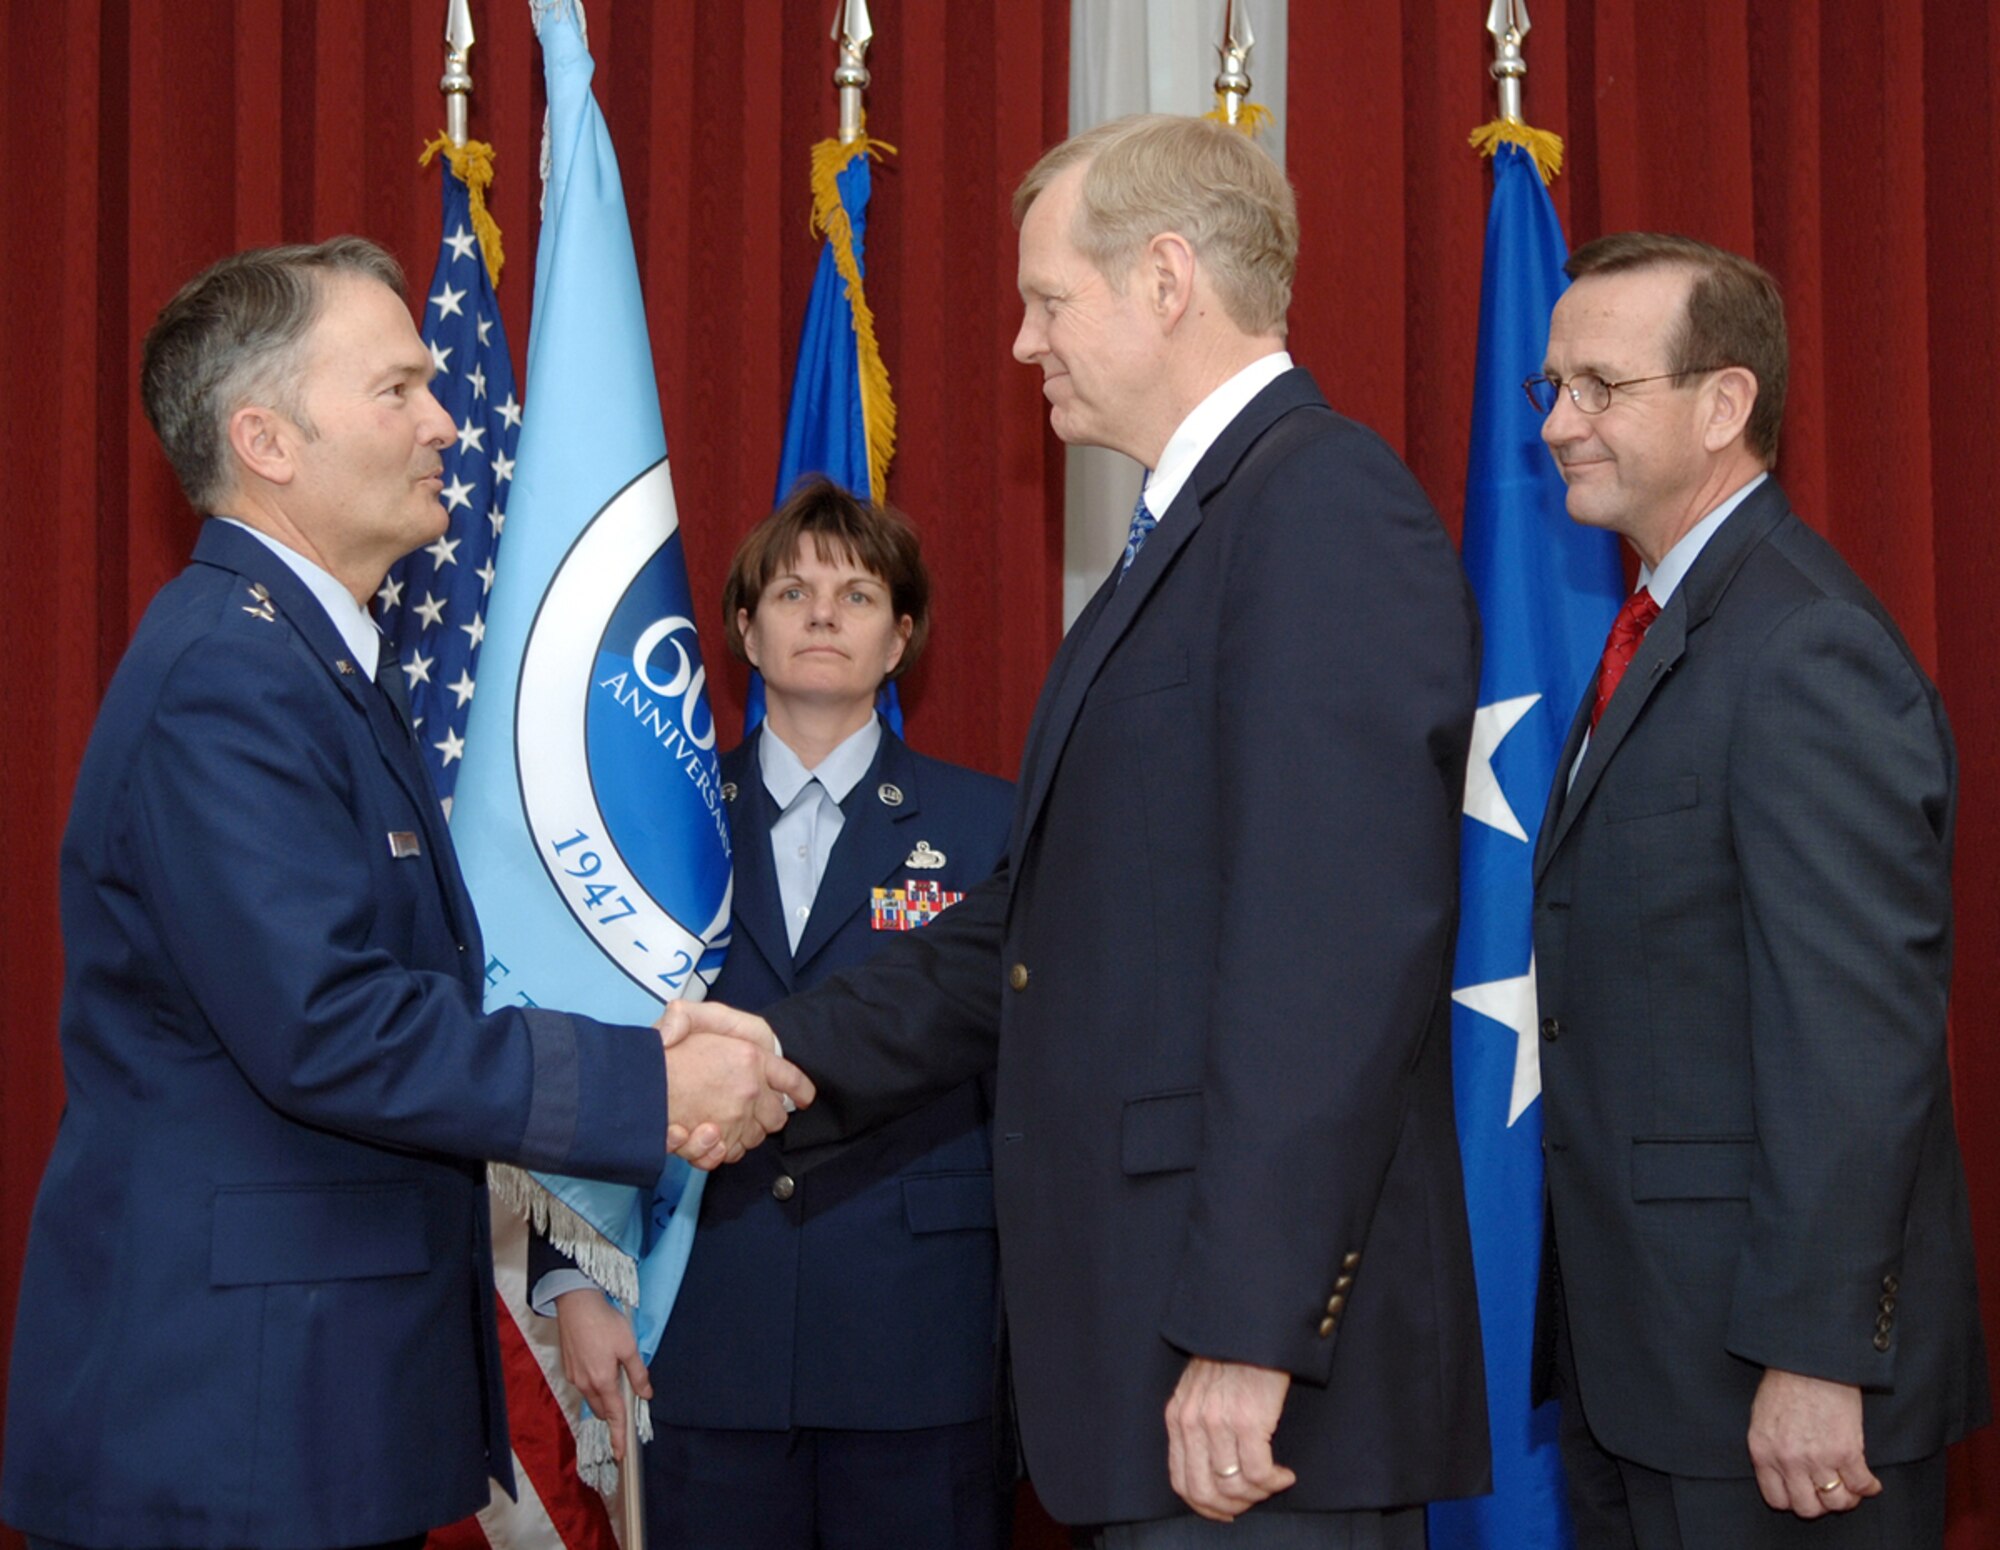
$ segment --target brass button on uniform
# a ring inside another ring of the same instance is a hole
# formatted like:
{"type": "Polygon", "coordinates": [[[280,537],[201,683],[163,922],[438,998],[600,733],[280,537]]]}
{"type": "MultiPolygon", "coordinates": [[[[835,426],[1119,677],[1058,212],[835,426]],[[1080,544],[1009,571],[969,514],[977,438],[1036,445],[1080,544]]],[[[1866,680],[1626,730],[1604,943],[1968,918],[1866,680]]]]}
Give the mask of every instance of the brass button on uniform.
{"type": "Polygon", "coordinates": [[[1341,1269],[1346,1272],[1352,1272],[1357,1269],[1361,1261],[1361,1254],[1357,1251],[1349,1251],[1343,1257],[1341,1264],[1341,1269]]]}
{"type": "Polygon", "coordinates": [[[1323,1338],[1331,1336],[1336,1326],[1336,1320],[1331,1316],[1327,1316],[1320,1321],[1318,1328],[1319,1335],[1323,1338]]]}
{"type": "Polygon", "coordinates": [[[1008,980],[1012,989],[1018,992],[1026,990],[1030,977],[1030,971],[1024,963],[1017,962],[1011,966],[1008,975],[1008,980]]]}
{"type": "Polygon", "coordinates": [[[772,1183],[771,1192],[773,1197],[779,1201],[787,1201],[793,1197],[796,1188],[795,1181],[790,1175],[781,1175],[772,1183]]]}
{"type": "Polygon", "coordinates": [[[1351,1288],[1354,1278],[1351,1274],[1343,1273],[1337,1277],[1334,1286],[1335,1291],[1343,1293],[1351,1288]]]}
{"type": "Polygon", "coordinates": [[[1344,1308],[1345,1298],[1344,1294],[1336,1292],[1329,1299],[1326,1305],[1327,1314],[1337,1318],[1344,1308]]]}

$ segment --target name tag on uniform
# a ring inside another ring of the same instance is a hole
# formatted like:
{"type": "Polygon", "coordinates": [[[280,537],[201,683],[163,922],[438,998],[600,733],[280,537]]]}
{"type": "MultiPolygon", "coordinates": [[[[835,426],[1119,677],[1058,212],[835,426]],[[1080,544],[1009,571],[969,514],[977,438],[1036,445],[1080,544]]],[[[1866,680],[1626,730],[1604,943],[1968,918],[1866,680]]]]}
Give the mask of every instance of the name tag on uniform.
{"type": "Polygon", "coordinates": [[[927,924],[945,910],[963,899],[963,892],[942,890],[937,882],[909,879],[901,889],[875,888],[871,891],[871,928],[880,931],[905,931],[917,929],[927,924]]]}
{"type": "Polygon", "coordinates": [[[419,836],[413,831],[388,831],[387,838],[390,853],[393,859],[415,858],[422,854],[419,836]]]}

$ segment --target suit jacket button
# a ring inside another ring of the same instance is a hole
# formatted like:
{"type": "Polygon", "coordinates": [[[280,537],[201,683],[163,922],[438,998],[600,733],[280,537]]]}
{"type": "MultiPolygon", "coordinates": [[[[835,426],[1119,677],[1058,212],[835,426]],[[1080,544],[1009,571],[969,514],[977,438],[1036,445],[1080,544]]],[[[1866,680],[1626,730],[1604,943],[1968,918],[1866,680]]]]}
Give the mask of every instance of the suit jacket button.
{"type": "Polygon", "coordinates": [[[1318,1328],[1318,1333],[1322,1338],[1329,1337],[1334,1331],[1337,1322],[1335,1318],[1330,1315],[1321,1319],[1318,1328]]]}
{"type": "Polygon", "coordinates": [[[1880,1299],[1878,1305],[1881,1314],[1886,1317],[1893,1314],[1896,1306],[1896,1297],[1885,1293],[1880,1299]]]}
{"type": "Polygon", "coordinates": [[[1554,1042],[1560,1038],[1563,1031],[1561,1022],[1553,1017],[1542,1018],[1540,1025],[1541,1035],[1545,1041],[1554,1042]]]}
{"type": "Polygon", "coordinates": [[[787,1201],[793,1197],[796,1187],[794,1179],[790,1175],[782,1174],[774,1182],[771,1187],[772,1196],[779,1201],[787,1201]]]}
{"type": "Polygon", "coordinates": [[[1345,1302],[1345,1295],[1337,1291],[1329,1299],[1326,1305],[1326,1313],[1330,1316],[1337,1318],[1341,1313],[1345,1302]]]}
{"type": "Polygon", "coordinates": [[[1344,1293],[1350,1289],[1353,1283],[1354,1277],[1348,1273],[1343,1273],[1336,1278],[1333,1289],[1338,1293],[1344,1293]]]}
{"type": "Polygon", "coordinates": [[[1882,1282],[1882,1289],[1885,1294],[1895,1294],[1899,1289],[1899,1282],[1897,1277],[1893,1272],[1884,1276],[1882,1282]]]}
{"type": "Polygon", "coordinates": [[[1342,1270],[1351,1273],[1357,1269],[1361,1261],[1361,1254],[1357,1251],[1349,1251],[1343,1257],[1341,1264],[1342,1270]]]}
{"type": "Polygon", "coordinates": [[[1878,1331],[1874,1337],[1872,1343],[1877,1352],[1886,1352],[1890,1349],[1891,1341],[1889,1334],[1883,1331],[1878,1331]]]}
{"type": "Polygon", "coordinates": [[[1026,990],[1030,977],[1030,971],[1024,963],[1017,962],[1011,966],[1008,976],[1008,981],[1012,989],[1018,992],[1026,990]]]}

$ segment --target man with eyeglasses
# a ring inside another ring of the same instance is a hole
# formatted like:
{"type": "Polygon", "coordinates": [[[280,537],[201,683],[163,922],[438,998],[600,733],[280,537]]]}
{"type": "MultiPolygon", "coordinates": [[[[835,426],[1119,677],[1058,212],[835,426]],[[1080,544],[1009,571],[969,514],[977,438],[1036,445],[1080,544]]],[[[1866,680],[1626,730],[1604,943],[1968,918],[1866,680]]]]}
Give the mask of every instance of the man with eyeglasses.
{"type": "Polygon", "coordinates": [[[1614,624],[1597,680],[1578,708],[1538,836],[1534,918],[1549,1211],[1536,1377],[1563,1399],[1562,1445],[1582,1548],[1937,1546],[1944,1535],[1944,1448],[1989,1416],[1964,1179],[1953,1123],[1946,1039],[1956,765],[1939,694],[1884,609],[1828,544],[1798,520],[1773,477],[1788,369],[1783,307],[1771,276],[1742,258],[1682,237],[1622,233],[1574,254],[1541,374],[1528,381],[1575,520],[1621,534],[1639,558],[1639,585],[1614,624]]]}

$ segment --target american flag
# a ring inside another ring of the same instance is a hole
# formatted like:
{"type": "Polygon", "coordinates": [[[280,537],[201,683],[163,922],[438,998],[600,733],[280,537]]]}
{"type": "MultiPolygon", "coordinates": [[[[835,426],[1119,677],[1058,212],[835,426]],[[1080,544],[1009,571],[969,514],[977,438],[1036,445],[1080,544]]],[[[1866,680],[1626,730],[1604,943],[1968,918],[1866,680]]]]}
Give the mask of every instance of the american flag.
{"type": "Polygon", "coordinates": [[[420,328],[436,365],[432,391],[458,427],[458,440],[443,453],[449,531],[436,542],[403,558],[375,596],[375,613],[404,674],[415,726],[440,797],[449,813],[484,634],[486,599],[491,589],[523,413],[497,302],[471,216],[468,187],[449,167],[443,167],[443,237],[420,328]]]}

